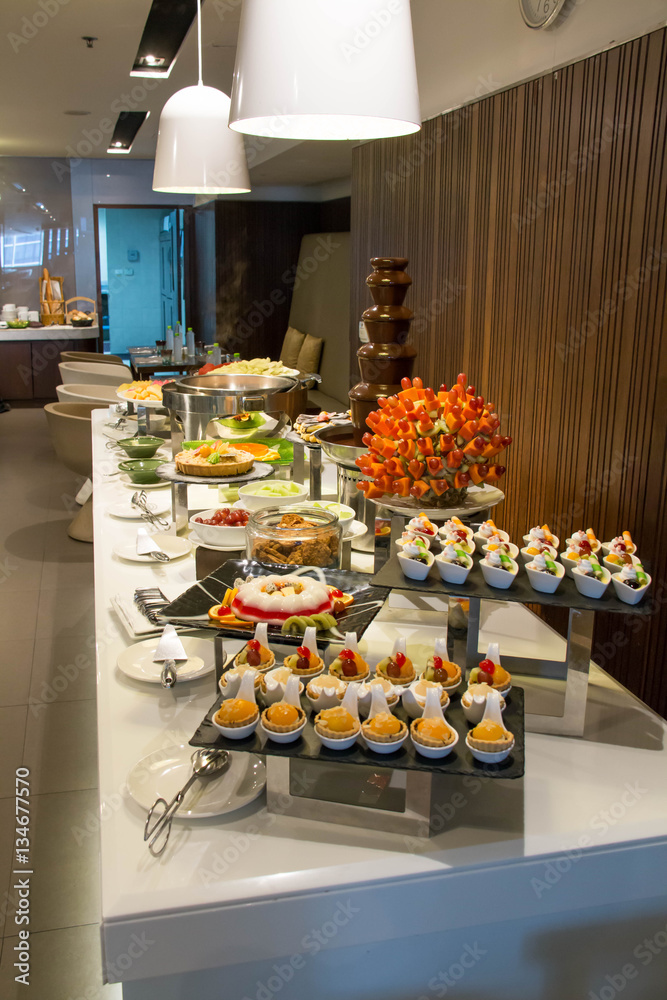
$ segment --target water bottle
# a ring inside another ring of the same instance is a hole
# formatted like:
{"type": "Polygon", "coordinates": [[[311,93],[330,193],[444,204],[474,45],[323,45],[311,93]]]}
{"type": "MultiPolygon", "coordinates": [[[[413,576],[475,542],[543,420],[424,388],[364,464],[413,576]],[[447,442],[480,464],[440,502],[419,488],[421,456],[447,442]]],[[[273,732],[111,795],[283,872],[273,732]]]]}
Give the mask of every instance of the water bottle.
{"type": "Polygon", "coordinates": [[[233,356],[234,362],[239,361],[241,360],[241,356],[240,353],[234,353],[233,356]]]}
{"type": "Polygon", "coordinates": [[[191,327],[187,329],[186,336],[186,355],[189,357],[194,357],[195,353],[195,335],[191,327]]]}
{"type": "Polygon", "coordinates": [[[169,352],[173,351],[174,341],[173,331],[171,325],[169,325],[166,330],[165,337],[165,351],[169,352]]]}
{"type": "Polygon", "coordinates": [[[213,345],[212,356],[212,362],[215,366],[219,366],[221,363],[221,351],[220,346],[217,342],[213,345]]]}
{"type": "Polygon", "coordinates": [[[172,358],[175,363],[179,364],[182,360],[182,338],[179,332],[175,331],[173,338],[173,349],[172,358]]]}

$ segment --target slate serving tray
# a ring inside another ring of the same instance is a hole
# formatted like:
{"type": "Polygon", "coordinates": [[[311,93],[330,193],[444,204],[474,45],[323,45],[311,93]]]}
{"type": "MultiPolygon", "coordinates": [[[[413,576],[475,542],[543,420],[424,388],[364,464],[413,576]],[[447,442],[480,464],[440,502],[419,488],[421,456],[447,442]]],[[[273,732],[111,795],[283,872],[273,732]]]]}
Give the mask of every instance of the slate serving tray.
{"type": "MultiPolygon", "coordinates": [[[[317,713],[304,695],[300,701],[308,719],[304,733],[292,744],[273,743],[259,728],[251,736],[238,740],[227,739],[220,734],[211,721],[223,699],[220,694],[190,741],[190,746],[231,750],[316,761],[381,766],[397,769],[426,771],[464,775],[478,775],[482,773],[501,778],[513,779],[523,777],[525,764],[524,690],[513,686],[506,698],[506,707],[503,717],[506,727],[515,737],[515,744],[511,754],[506,760],[496,765],[483,764],[475,760],[465,742],[465,737],[472,727],[465,720],[458,693],[454,694],[445,713],[446,720],[459,734],[459,741],[448,756],[439,760],[422,757],[414,748],[409,736],[401,748],[389,754],[378,754],[367,748],[361,736],[350,749],[341,751],[331,750],[322,745],[314,729],[313,720],[317,713]]],[[[392,712],[409,726],[411,721],[400,704],[392,712]]]]}
{"type": "Polygon", "coordinates": [[[487,586],[478,564],[480,556],[473,555],[474,565],[463,585],[448,584],[441,579],[437,567],[433,564],[425,581],[413,581],[404,576],[397,556],[393,555],[372,579],[374,585],[403,590],[414,590],[423,593],[447,594],[456,597],[567,607],[583,610],[648,615],[654,611],[649,588],[648,595],[639,605],[631,606],[617,599],[611,581],[602,599],[586,598],[579,593],[573,580],[567,577],[563,578],[555,594],[544,594],[533,589],[523,565],[519,562],[519,571],[510,588],[505,590],[487,586]]]}
{"type": "MultiPolygon", "coordinates": [[[[234,581],[237,577],[277,575],[303,575],[317,579],[353,595],[355,599],[354,604],[338,619],[340,636],[331,630],[318,632],[318,642],[344,638],[345,631],[355,631],[360,638],[376,616],[387,598],[387,588],[372,585],[367,574],[335,569],[320,570],[312,567],[296,567],[290,571],[280,568],[274,568],[252,560],[229,559],[216,571],[187,590],[164,609],[165,617],[180,620],[207,616],[209,609],[223,600],[226,590],[234,585],[234,581]]],[[[247,629],[225,628],[216,622],[210,622],[210,627],[224,635],[245,640],[254,636],[255,623],[249,623],[247,629]]],[[[291,635],[282,633],[279,626],[268,625],[268,639],[296,646],[301,645],[302,635],[291,635]]]]}

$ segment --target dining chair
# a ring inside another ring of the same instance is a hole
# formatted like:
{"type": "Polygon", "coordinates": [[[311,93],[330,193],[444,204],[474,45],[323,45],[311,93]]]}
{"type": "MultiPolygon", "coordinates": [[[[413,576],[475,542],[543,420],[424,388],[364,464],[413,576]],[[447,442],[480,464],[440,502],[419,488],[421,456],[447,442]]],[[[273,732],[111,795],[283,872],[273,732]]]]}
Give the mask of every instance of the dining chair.
{"type": "Polygon", "coordinates": [[[123,365],[123,359],[117,355],[94,352],[76,351],[61,351],[60,356],[60,362],[87,362],[123,365]]]}
{"type": "Polygon", "coordinates": [[[56,388],[56,392],[59,402],[66,402],[75,403],[80,402],[93,403],[100,405],[118,404],[120,401],[116,393],[116,387],[112,385],[89,384],[83,383],[60,384],[56,388]]]}
{"type": "MultiPolygon", "coordinates": [[[[54,449],[59,460],[72,472],[90,479],[92,475],[91,413],[95,409],[107,406],[104,402],[99,403],[83,402],[58,402],[46,404],[44,410],[54,449]]],[[[93,543],[92,493],[74,517],[67,530],[69,537],[81,541],[93,543]]]]}
{"type": "Polygon", "coordinates": [[[112,365],[105,363],[83,362],[79,361],[65,362],[61,361],[58,366],[63,384],[73,383],[78,384],[84,383],[88,384],[107,385],[117,386],[123,383],[132,381],[132,374],[130,368],[124,365],[112,365]]]}

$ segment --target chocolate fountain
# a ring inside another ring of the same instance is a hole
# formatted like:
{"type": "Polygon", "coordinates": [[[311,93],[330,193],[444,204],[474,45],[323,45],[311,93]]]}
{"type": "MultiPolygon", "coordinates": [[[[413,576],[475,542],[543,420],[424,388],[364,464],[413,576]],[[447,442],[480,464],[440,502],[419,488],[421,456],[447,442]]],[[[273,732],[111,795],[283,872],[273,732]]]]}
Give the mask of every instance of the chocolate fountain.
{"type": "Polygon", "coordinates": [[[406,343],[413,313],[402,304],[412,282],[405,272],[408,258],[375,257],[370,260],[374,270],[366,279],[374,304],[361,315],[370,341],[357,350],[361,379],[349,392],[352,424],[325,426],[316,434],[326,455],[337,464],[339,502],[353,507],[357,516],[369,529],[366,535],[353,542],[353,548],[372,552],[375,544],[375,519],[379,512],[377,503],[367,502],[365,496],[356,486],[364,478],[354,461],[367,450],[361,439],[367,430],[366,419],[371,411],[377,409],[377,398],[398,392],[402,377],[411,377],[416,353],[415,347],[406,343]]]}

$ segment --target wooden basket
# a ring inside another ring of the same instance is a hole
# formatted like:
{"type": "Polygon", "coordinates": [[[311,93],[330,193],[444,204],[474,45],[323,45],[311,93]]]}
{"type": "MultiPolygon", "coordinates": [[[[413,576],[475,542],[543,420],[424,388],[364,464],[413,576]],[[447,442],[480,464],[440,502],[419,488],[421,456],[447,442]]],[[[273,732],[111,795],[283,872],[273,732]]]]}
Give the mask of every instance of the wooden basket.
{"type": "Polygon", "coordinates": [[[57,324],[61,325],[65,324],[65,306],[63,290],[63,277],[50,276],[48,270],[44,268],[43,275],[39,280],[41,323],[46,326],[57,324]],[[54,285],[56,294],[54,296],[54,285]]]}
{"type": "Polygon", "coordinates": [[[64,306],[65,322],[76,327],[88,327],[96,325],[97,321],[96,305],[95,300],[84,296],[75,296],[65,301],[64,306]],[[90,322],[78,321],[72,321],[71,315],[74,310],[70,309],[70,304],[76,302],[86,302],[92,304],[93,308],[92,312],[89,314],[91,318],[90,322]]]}

